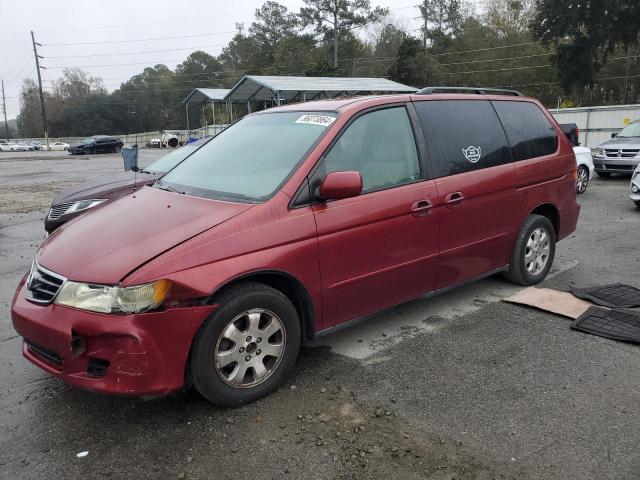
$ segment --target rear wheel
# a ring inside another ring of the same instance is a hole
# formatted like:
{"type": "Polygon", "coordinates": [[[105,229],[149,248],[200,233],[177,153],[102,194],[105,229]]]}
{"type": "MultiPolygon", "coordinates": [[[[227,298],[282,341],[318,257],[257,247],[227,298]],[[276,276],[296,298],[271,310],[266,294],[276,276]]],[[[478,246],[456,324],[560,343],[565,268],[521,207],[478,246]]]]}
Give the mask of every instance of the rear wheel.
{"type": "Polygon", "coordinates": [[[598,171],[596,172],[598,176],[603,178],[607,178],[611,176],[611,172],[606,172],[598,171]]]}
{"type": "Polygon", "coordinates": [[[508,271],[505,275],[508,280],[523,285],[533,285],[542,281],[547,275],[554,261],[556,239],[555,230],[548,218],[533,214],[527,217],[517,238],[508,271]]]}
{"type": "Polygon", "coordinates": [[[221,305],[204,323],[194,341],[190,363],[190,371],[195,388],[207,399],[218,405],[232,406],[253,401],[276,390],[285,380],[293,368],[300,348],[301,332],[299,317],[291,301],[280,292],[266,285],[252,282],[239,285],[228,290],[215,300],[221,305]]]}
{"type": "Polygon", "coordinates": [[[577,168],[576,193],[580,194],[584,193],[587,189],[589,181],[589,171],[587,167],[582,165],[577,168]]]}

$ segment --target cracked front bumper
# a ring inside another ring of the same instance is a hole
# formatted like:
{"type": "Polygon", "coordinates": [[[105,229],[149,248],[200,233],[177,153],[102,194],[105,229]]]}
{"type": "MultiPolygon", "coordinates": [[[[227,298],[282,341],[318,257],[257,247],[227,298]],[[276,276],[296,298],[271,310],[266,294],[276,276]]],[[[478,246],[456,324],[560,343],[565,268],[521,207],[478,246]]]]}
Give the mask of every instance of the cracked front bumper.
{"type": "Polygon", "coordinates": [[[149,395],[167,394],[183,387],[185,382],[185,369],[192,340],[202,322],[217,306],[174,308],[163,311],[129,315],[106,315],[53,304],[43,306],[34,304],[25,299],[24,280],[19,286],[12,307],[12,317],[14,328],[23,338],[23,355],[35,365],[73,386],[108,394],[149,395]]]}

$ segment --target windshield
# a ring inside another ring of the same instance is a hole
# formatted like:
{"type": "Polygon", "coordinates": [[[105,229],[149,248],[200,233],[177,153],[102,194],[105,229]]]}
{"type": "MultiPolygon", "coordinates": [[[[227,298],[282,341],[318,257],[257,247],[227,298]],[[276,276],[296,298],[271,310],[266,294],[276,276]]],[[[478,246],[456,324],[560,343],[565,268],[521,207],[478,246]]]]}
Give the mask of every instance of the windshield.
{"type": "Polygon", "coordinates": [[[164,156],[150,164],[146,169],[147,171],[164,173],[169,171],[203,145],[203,143],[197,142],[198,143],[189,144],[179,148],[164,156]]]}
{"type": "Polygon", "coordinates": [[[92,138],[87,138],[81,141],[82,144],[90,144],[94,143],[94,139],[92,138]]]}
{"type": "Polygon", "coordinates": [[[638,123],[633,123],[624,128],[624,129],[617,134],[617,137],[640,137],[640,122],[636,122],[638,123]]]}
{"type": "Polygon", "coordinates": [[[259,201],[270,197],[300,162],[308,151],[338,116],[334,113],[302,112],[274,112],[247,116],[215,137],[164,176],[159,186],[164,186],[189,194],[214,198],[227,198],[254,201],[259,201]]]}

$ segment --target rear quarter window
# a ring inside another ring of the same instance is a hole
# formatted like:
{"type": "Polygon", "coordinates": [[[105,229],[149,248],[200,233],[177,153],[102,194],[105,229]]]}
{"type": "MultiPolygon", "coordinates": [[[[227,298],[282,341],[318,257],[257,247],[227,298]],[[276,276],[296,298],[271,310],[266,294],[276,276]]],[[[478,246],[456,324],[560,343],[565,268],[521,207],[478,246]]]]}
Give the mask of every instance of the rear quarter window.
{"type": "Polygon", "coordinates": [[[558,146],[558,139],[555,129],[542,111],[536,104],[528,102],[504,101],[494,101],[493,103],[501,120],[508,138],[514,160],[516,161],[539,157],[555,153],[558,146]]]}
{"type": "Polygon", "coordinates": [[[494,109],[489,101],[483,100],[433,100],[416,102],[415,106],[424,132],[429,155],[429,162],[434,178],[458,174],[505,164],[511,161],[507,139],[494,109]]]}

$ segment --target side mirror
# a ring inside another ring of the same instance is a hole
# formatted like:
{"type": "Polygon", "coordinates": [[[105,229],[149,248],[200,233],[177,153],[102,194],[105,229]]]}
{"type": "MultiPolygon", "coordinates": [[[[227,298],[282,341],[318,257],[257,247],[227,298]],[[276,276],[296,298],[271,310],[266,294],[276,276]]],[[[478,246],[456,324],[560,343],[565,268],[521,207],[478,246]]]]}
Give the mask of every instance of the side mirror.
{"type": "Polygon", "coordinates": [[[611,134],[611,138],[613,138],[617,136],[617,132],[614,132],[611,134]]]}
{"type": "Polygon", "coordinates": [[[320,186],[319,193],[320,197],[324,200],[334,200],[348,198],[358,196],[362,191],[363,186],[362,177],[360,173],[356,171],[336,171],[328,174],[324,179],[320,186]]]}

